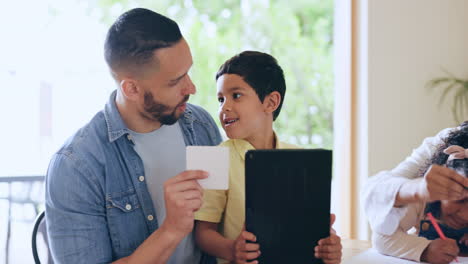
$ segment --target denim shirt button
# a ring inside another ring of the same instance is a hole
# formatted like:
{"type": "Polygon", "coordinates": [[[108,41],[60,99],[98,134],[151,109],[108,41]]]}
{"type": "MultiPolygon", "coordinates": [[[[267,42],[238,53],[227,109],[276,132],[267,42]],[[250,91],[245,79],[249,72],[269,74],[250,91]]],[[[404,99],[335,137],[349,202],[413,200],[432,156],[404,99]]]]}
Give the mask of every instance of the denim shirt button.
{"type": "Polygon", "coordinates": [[[142,182],[146,179],[145,178],[144,176],[139,176],[139,178],[138,178],[140,182],[142,182]]]}
{"type": "Polygon", "coordinates": [[[127,139],[130,141],[132,141],[132,136],[129,134],[127,134],[127,139]]]}
{"type": "Polygon", "coordinates": [[[125,208],[127,209],[125,210],[131,210],[132,208],[133,207],[129,204],[126,204],[125,208]]]}
{"type": "Polygon", "coordinates": [[[149,221],[153,221],[154,218],[153,215],[152,216],[151,214],[147,216],[147,218],[149,221]]]}

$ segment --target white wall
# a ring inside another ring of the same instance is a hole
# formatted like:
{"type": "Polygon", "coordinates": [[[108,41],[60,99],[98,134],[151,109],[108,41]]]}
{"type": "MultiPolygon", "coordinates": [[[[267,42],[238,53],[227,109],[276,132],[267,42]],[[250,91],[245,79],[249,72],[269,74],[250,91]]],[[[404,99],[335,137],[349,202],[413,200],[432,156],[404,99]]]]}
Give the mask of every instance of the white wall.
{"type": "MultiPolygon", "coordinates": [[[[363,103],[368,105],[367,129],[368,139],[368,176],[372,175],[381,170],[393,168],[427,137],[435,134],[443,128],[455,125],[450,109],[450,105],[446,104],[441,108],[437,107],[440,93],[434,93],[425,88],[426,82],[432,78],[444,76],[443,68],[461,78],[468,78],[468,4],[467,0],[370,0],[362,2],[367,6],[368,31],[367,46],[367,74],[358,82],[367,88],[367,97],[363,103]]],[[[365,114],[359,116],[366,120],[365,114]]]]}

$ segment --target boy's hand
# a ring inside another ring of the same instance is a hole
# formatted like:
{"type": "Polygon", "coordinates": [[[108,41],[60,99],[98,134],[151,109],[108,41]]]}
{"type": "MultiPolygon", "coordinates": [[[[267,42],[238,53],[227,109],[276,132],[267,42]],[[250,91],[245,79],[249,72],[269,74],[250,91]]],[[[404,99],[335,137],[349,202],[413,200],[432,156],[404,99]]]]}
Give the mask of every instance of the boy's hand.
{"type": "Polygon", "coordinates": [[[428,246],[423,252],[421,256],[421,261],[422,261],[434,264],[447,264],[453,261],[459,253],[459,249],[455,240],[449,239],[443,240],[439,238],[432,241],[428,246]]]}
{"type": "Polygon", "coordinates": [[[340,237],[336,235],[336,231],[332,227],[335,221],[336,217],[333,213],[330,216],[330,236],[326,238],[319,240],[318,245],[314,249],[315,253],[315,257],[322,259],[325,264],[338,264],[341,262],[342,254],[342,248],[341,241],[340,237]]]}
{"type": "Polygon", "coordinates": [[[248,263],[257,264],[258,262],[257,260],[250,262],[247,261],[258,258],[260,254],[260,247],[258,243],[248,243],[248,241],[256,242],[256,238],[254,234],[243,230],[234,242],[232,250],[233,252],[233,259],[232,263],[239,264],[244,264],[248,263]]]}
{"type": "Polygon", "coordinates": [[[329,264],[338,264],[341,262],[342,252],[342,248],[341,241],[340,237],[334,234],[331,234],[330,236],[324,239],[319,240],[318,244],[319,245],[315,247],[315,257],[318,258],[322,259],[324,263],[329,264]]]}

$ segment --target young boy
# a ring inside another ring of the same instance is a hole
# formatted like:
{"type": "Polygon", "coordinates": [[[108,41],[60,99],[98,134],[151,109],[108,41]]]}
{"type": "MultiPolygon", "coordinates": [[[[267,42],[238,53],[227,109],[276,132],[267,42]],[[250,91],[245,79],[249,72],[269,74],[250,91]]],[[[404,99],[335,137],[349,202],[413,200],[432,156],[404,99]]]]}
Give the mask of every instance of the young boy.
{"type": "MultiPolygon", "coordinates": [[[[245,217],[245,191],[244,158],[246,150],[257,149],[271,149],[296,148],[296,146],[280,142],[272,128],[273,122],[279,115],[285,94],[286,88],[283,71],[272,56],[261,52],[245,51],[231,58],[222,65],[216,75],[219,106],[219,116],[222,126],[230,140],[220,144],[230,148],[230,168],[229,191],[208,190],[204,192],[204,202],[202,207],[195,215],[196,223],[195,232],[196,240],[200,248],[209,254],[218,257],[218,263],[258,263],[258,261],[250,261],[261,255],[260,246],[256,241],[255,235],[246,231],[244,227],[245,217]]],[[[315,249],[315,256],[323,259],[325,263],[330,264],[340,263],[341,257],[341,244],[340,239],[332,228],[330,237],[320,240],[318,245],[315,249]]],[[[333,223],[335,215],[331,216],[333,223]]]]}

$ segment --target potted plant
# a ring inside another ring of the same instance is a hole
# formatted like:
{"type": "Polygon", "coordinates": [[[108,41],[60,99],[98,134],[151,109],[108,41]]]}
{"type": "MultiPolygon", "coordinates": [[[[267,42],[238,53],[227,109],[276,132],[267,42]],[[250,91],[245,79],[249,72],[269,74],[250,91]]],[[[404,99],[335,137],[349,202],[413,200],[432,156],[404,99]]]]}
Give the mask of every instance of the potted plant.
{"type": "Polygon", "coordinates": [[[427,83],[427,87],[433,90],[434,89],[439,88],[443,89],[439,102],[439,107],[446,99],[448,94],[451,93],[454,95],[451,109],[454,118],[457,123],[461,123],[465,120],[468,115],[468,79],[464,79],[458,78],[451,74],[446,71],[447,77],[434,78],[427,83]]]}

